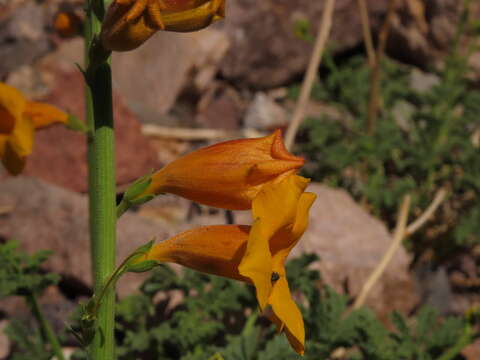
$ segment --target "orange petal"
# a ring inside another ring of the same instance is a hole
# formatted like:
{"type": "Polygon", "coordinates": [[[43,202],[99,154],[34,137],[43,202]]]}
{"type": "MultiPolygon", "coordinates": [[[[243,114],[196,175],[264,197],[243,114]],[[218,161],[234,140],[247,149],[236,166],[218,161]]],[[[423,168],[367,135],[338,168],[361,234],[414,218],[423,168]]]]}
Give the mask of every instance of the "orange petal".
{"type": "Polygon", "coordinates": [[[62,123],[66,124],[68,121],[69,115],[63,111],[54,106],[45,103],[35,102],[28,102],[23,116],[30,118],[34,125],[35,129],[43,128],[56,123],[62,123]]]}
{"type": "Polygon", "coordinates": [[[138,47],[151,37],[154,33],[158,31],[159,27],[152,23],[149,17],[145,7],[141,13],[137,14],[134,12],[135,19],[130,21],[131,16],[130,9],[139,9],[141,4],[146,5],[147,1],[121,1],[115,0],[110,5],[104,18],[101,35],[102,43],[105,48],[112,51],[126,51],[134,49],[138,47]]]}
{"type": "Polygon", "coordinates": [[[12,132],[14,128],[16,121],[21,118],[26,106],[26,101],[24,97],[21,92],[14,88],[10,86],[0,82],[0,134],[8,134],[12,132]]]}
{"type": "Polygon", "coordinates": [[[212,0],[210,1],[196,1],[196,3],[203,3],[192,8],[191,7],[181,11],[165,11],[163,18],[165,25],[165,30],[177,32],[190,32],[200,30],[208,26],[214,22],[223,18],[225,6],[225,0],[212,0]]]}
{"type": "Polygon", "coordinates": [[[269,299],[269,303],[272,307],[275,316],[272,317],[272,321],[276,324],[279,331],[285,331],[287,337],[291,345],[296,352],[302,355],[304,354],[305,334],[304,324],[301,312],[293,300],[289,288],[288,283],[284,275],[281,275],[279,279],[274,283],[272,292],[269,299]]]}
{"type": "Polygon", "coordinates": [[[181,11],[182,11],[194,8],[209,1],[210,0],[163,0],[165,7],[166,11],[176,12],[181,11]]]}
{"type": "Polygon", "coordinates": [[[308,179],[295,175],[291,175],[286,177],[277,183],[272,183],[264,185],[253,201],[252,207],[252,211],[254,219],[260,218],[266,228],[265,232],[269,238],[273,236],[279,230],[287,226],[293,226],[296,216],[299,199],[309,182],[308,179]]]}
{"type": "Polygon", "coordinates": [[[23,158],[32,153],[33,148],[34,134],[34,127],[32,122],[27,118],[24,117],[16,121],[15,127],[13,131],[8,137],[8,144],[11,148],[12,151],[16,153],[19,158],[23,158]]]}
{"type": "Polygon", "coordinates": [[[309,210],[313,203],[316,199],[316,195],[312,193],[303,193],[298,200],[295,218],[293,225],[278,232],[275,235],[270,242],[270,247],[274,261],[274,272],[278,267],[283,268],[286,259],[292,249],[297,243],[307,228],[309,220],[309,210]]]}
{"type": "Polygon", "coordinates": [[[25,167],[26,161],[26,156],[21,156],[12,148],[8,142],[4,146],[3,152],[4,153],[0,152],[1,156],[1,160],[3,164],[9,173],[13,175],[17,175],[21,173],[25,167]]]}
{"type": "Polygon", "coordinates": [[[1,135],[0,133],[0,158],[3,158],[5,151],[8,139],[8,136],[6,135],[1,135]]]}
{"type": "MultiPolygon", "coordinates": [[[[252,210],[255,222],[251,230],[245,255],[241,262],[239,269],[240,274],[251,279],[256,288],[258,301],[262,311],[266,306],[268,297],[271,291],[271,280],[274,264],[271,251],[272,247],[272,241],[276,238],[276,234],[287,232],[293,227],[297,210],[297,206],[301,195],[309,180],[295,175],[291,175],[277,183],[271,183],[264,185],[253,201],[252,210]]],[[[290,235],[281,237],[290,240],[290,235]]]]}
{"type": "Polygon", "coordinates": [[[257,219],[251,229],[248,240],[247,248],[244,256],[238,268],[240,274],[250,279],[253,283],[256,289],[257,298],[261,310],[263,310],[267,304],[272,287],[271,283],[272,269],[272,257],[271,257],[269,241],[270,237],[264,226],[262,219],[257,219]]]}

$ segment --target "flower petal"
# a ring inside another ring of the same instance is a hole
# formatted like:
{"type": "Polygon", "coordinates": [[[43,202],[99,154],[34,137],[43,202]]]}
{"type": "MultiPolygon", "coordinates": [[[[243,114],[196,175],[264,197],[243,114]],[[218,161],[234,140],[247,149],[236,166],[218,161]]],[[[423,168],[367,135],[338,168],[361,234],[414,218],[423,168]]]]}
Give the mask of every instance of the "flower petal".
{"type": "Polygon", "coordinates": [[[43,128],[56,123],[62,123],[66,124],[68,121],[69,115],[63,111],[54,106],[45,103],[37,102],[28,102],[24,114],[24,116],[28,117],[32,122],[35,129],[43,128]]]}
{"type": "MultiPolygon", "coordinates": [[[[282,233],[294,225],[299,198],[310,180],[295,175],[291,175],[277,183],[271,183],[264,185],[253,201],[252,210],[255,222],[250,233],[246,253],[240,264],[239,269],[240,274],[251,279],[256,288],[257,294],[257,299],[262,310],[265,308],[272,288],[271,281],[272,274],[274,267],[271,250],[272,241],[277,233],[282,233]]],[[[289,240],[289,235],[285,237],[289,240]]]]}
{"type": "Polygon", "coordinates": [[[284,229],[276,234],[270,242],[270,247],[274,261],[274,271],[277,271],[279,267],[283,268],[286,259],[292,249],[297,243],[305,231],[308,225],[310,208],[316,199],[316,195],[313,193],[303,193],[298,200],[294,224],[288,229],[284,229]]]}
{"type": "Polygon", "coordinates": [[[225,0],[211,0],[205,2],[199,6],[193,8],[189,8],[183,11],[174,11],[170,12],[166,11],[163,15],[163,20],[165,24],[165,31],[188,32],[200,30],[208,26],[214,22],[220,20],[224,17],[225,7],[225,0]]]}
{"type": "Polygon", "coordinates": [[[34,132],[34,127],[32,122],[27,118],[23,117],[16,121],[15,127],[13,131],[9,136],[8,141],[8,145],[10,146],[12,151],[16,153],[19,158],[24,157],[32,153],[33,148],[34,132]]]}
{"type": "Polygon", "coordinates": [[[256,289],[256,293],[260,308],[263,311],[268,302],[268,298],[271,292],[272,286],[271,282],[272,270],[272,259],[270,249],[268,231],[267,227],[264,224],[262,219],[257,219],[251,229],[248,240],[247,248],[244,256],[238,268],[240,274],[250,279],[253,283],[256,289]]]}
{"type": "Polygon", "coordinates": [[[304,322],[300,311],[294,301],[293,301],[285,275],[281,275],[279,279],[274,284],[272,292],[269,299],[269,303],[272,307],[274,315],[270,318],[277,326],[277,331],[285,331],[287,337],[291,345],[297,353],[303,355],[304,351],[305,335],[304,322]]]}
{"type": "MultiPolygon", "coordinates": [[[[1,160],[3,164],[10,174],[15,175],[20,174],[23,170],[25,166],[26,162],[26,157],[18,154],[12,147],[8,141],[4,145],[2,151],[0,151],[1,160]]],[[[0,143],[0,148],[2,147],[0,143]]]]}
{"type": "Polygon", "coordinates": [[[277,232],[284,227],[294,225],[299,200],[303,192],[309,183],[308,179],[292,174],[276,183],[274,182],[264,185],[261,190],[253,201],[252,207],[252,211],[254,219],[262,219],[264,225],[267,229],[264,234],[270,238],[277,232]]]}
{"type": "Polygon", "coordinates": [[[26,106],[26,101],[24,97],[21,92],[14,88],[5,84],[0,82],[0,134],[8,134],[12,132],[14,128],[16,121],[21,118],[26,106]]]}

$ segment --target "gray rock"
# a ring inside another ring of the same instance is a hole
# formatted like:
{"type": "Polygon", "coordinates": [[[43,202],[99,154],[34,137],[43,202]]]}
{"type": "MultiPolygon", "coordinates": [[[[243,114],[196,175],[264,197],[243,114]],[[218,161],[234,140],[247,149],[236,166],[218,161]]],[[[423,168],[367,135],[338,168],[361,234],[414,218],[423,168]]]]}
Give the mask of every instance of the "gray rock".
{"type": "MultiPolygon", "coordinates": [[[[228,3],[227,19],[222,23],[231,40],[232,46],[221,68],[223,76],[232,81],[236,81],[243,85],[258,88],[268,88],[282,85],[304,72],[312,49],[312,44],[298,38],[294,33],[295,24],[300,20],[307,20],[311,25],[311,31],[314,35],[317,31],[326,1],[299,0],[295,1],[287,0],[272,0],[266,1],[244,0],[237,0],[228,3]]],[[[336,4],[330,41],[330,45],[334,45],[332,50],[337,53],[359,46],[362,42],[361,24],[356,0],[338,0],[336,4]]],[[[383,0],[368,0],[372,28],[377,29],[386,11],[387,2],[383,0]]]]}
{"type": "Polygon", "coordinates": [[[287,125],[289,120],[288,114],[284,108],[278,104],[264,93],[262,92],[256,92],[254,99],[247,110],[244,121],[244,125],[249,128],[253,128],[263,130],[270,130],[287,125]]]}
{"type": "Polygon", "coordinates": [[[414,105],[406,101],[400,100],[402,101],[397,101],[393,107],[392,112],[395,122],[399,127],[401,129],[406,132],[410,132],[412,125],[412,117],[416,109],[414,105]]]}
{"type": "Polygon", "coordinates": [[[0,23],[0,59],[2,59],[0,63],[0,80],[6,77],[8,73],[22,65],[31,64],[34,60],[48,52],[50,48],[44,28],[44,13],[41,5],[34,2],[27,2],[24,6],[17,8],[10,18],[4,19],[0,23]]]}
{"type": "Polygon", "coordinates": [[[421,71],[417,69],[413,69],[410,76],[410,87],[420,93],[424,93],[430,91],[433,87],[439,85],[441,80],[438,75],[421,71]]]}
{"type": "Polygon", "coordinates": [[[159,32],[135,51],[122,53],[114,53],[113,57],[114,85],[118,92],[126,99],[127,103],[140,119],[145,122],[161,123],[162,117],[171,109],[180,93],[193,82],[197,90],[205,90],[217,72],[218,64],[223,57],[229,45],[227,36],[217,31],[208,29],[195,33],[184,34],[164,32],[159,32]],[[131,80],[134,73],[134,81],[131,80]]]}

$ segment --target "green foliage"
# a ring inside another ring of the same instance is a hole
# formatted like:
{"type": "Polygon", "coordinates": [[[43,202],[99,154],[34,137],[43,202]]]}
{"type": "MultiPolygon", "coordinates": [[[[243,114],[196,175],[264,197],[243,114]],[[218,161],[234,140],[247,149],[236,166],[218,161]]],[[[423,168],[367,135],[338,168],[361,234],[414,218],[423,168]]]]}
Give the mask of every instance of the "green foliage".
{"type": "Polygon", "coordinates": [[[29,360],[33,359],[38,360],[49,360],[52,355],[49,351],[47,351],[43,340],[39,330],[30,326],[18,320],[15,319],[10,322],[5,330],[5,333],[10,339],[15,346],[16,351],[13,354],[9,359],[12,360],[29,360]]]}
{"type": "MultiPolygon", "coordinates": [[[[286,360],[303,359],[291,349],[284,335],[276,335],[273,326],[263,317],[257,315],[257,304],[252,288],[241,283],[198,273],[188,270],[179,275],[168,266],[160,266],[143,285],[140,293],[123,299],[117,306],[117,322],[116,333],[119,359],[242,360],[286,360]],[[183,297],[183,301],[178,301],[179,296],[183,297]]],[[[417,318],[408,320],[397,313],[391,314],[395,330],[388,330],[368,308],[348,312],[348,298],[328,287],[318,290],[319,273],[308,268],[317,258],[311,255],[305,255],[288,263],[287,270],[292,291],[302,299],[302,309],[307,336],[305,360],[327,359],[337,348],[345,348],[347,359],[366,360],[436,360],[441,356],[449,356],[441,360],[461,359],[458,354],[476,336],[471,331],[471,324],[462,317],[439,318],[434,310],[427,308],[422,309],[417,318]]],[[[80,353],[74,359],[84,359],[80,353]]]]}
{"type": "MultiPolygon", "coordinates": [[[[253,288],[242,283],[186,270],[179,274],[167,266],[159,266],[143,284],[139,293],[125,298],[117,304],[116,340],[119,360],[177,359],[186,360],[287,360],[302,359],[291,348],[284,335],[276,335],[272,324],[263,317],[258,315],[257,304],[253,288]]],[[[305,360],[328,359],[334,351],[343,348],[346,352],[346,359],[357,360],[460,360],[459,352],[480,335],[473,330],[474,315],[469,319],[458,317],[440,318],[434,310],[427,308],[422,309],[416,318],[406,319],[398,313],[392,313],[393,331],[383,325],[368,308],[348,312],[349,299],[328,287],[318,290],[320,274],[308,267],[319,258],[313,255],[304,255],[287,263],[287,272],[291,289],[299,300],[303,315],[307,334],[305,360]]],[[[6,332],[16,346],[11,360],[49,359],[51,355],[40,332],[16,320],[11,320],[6,332]]],[[[77,360],[88,359],[87,353],[78,351],[73,358],[77,360]]]]}
{"type": "MultiPolygon", "coordinates": [[[[412,194],[414,209],[417,213],[431,202],[436,191],[442,187],[450,191],[449,197],[440,211],[433,225],[438,225],[433,233],[438,239],[435,244],[439,260],[451,253],[480,243],[480,204],[477,200],[480,194],[480,159],[478,145],[473,141],[472,134],[480,129],[480,92],[469,85],[466,75],[468,70],[466,58],[454,54],[446,59],[443,71],[428,75],[433,79],[431,88],[423,89],[414,84],[420,72],[388,60],[382,63],[381,98],[382,107],[376,125],[376,132],[371,136],[366,134],[367,124],[367,109],[370,87],[370,69],[365,59],[360,56],[353,57],[339,65],[329,58],[325,63],[329,72],[313,90],[313,99],[333,105],[341,114],[341,121],[329,115],[308,119],[302,129],[300,150],[306,155],[308,162],[305,168],[305,175],[321,182],[347,189],[356,199],[366,201],[373,212],[392,225],[395,221],[397,207],[406,193],[412,194]]],[[[415,242],[420,245],[419,252],[427,246],[428,239],[423,232],[415,242]]],[[[292,96],[296,95],[296,89],[291,89],[292,96]]]]}
{"type": "Polygon", "coordinates": [[[10,241],[0,245],[0,264],[3,264],[0,268],[0,298],[14,295],[21,296],[25,296],[34,293],[41,293],[47,287],[56,283],[59,279],[58,275],[51,273],[45,273],[41,270],[41,266],[48,258],[52,253],[49,251],[41,251],[31,256],[23,252],[18,249],[18,243],[14,241],[10,241]]]}

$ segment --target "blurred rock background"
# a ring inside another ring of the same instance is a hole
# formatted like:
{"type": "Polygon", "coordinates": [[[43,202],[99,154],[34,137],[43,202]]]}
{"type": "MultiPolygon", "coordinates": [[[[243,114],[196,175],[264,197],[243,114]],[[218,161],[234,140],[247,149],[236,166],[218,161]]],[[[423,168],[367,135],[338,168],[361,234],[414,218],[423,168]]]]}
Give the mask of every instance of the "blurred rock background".
{"type": "MultiPolygon", "coordinates": [[[[131,181],[191,150],[210,143],[242,136],[258,136],[288,124],[294,103],[288,98],[288,87],[301,81],[313,45],[297,36],[302,23],[308,22],[314,30],[318,27],[324,5],[323,1],[299,0],[229,0],[226,20],[208,29],[192,34],[159,33],[134,52],[113,54],[115,119],[117,131],[117,182],[119,193],[131,181]]],[[[69,309],[81,298],[89,295],[91,285],[88,254],[85,143],[83,136],[56,126],[38,133],[34,150],[23,177],[13,178],[0,171],[0,238],[17,239],[28,253],[43,249],[55,249],[55,254],[48,263],[49,269],[63,275],[60,287],[46,293],[43,300],[52,318],[62,319],[58,309],[64,306],[69,309]]],[[[0,4],[0,80],[17,87],[32,99],[47,101],[69,111],[81,119],[84,117],[83,80],[77,66],[83,64],[83,39],[79,36],[65,38],[54,32],[53,21],[59,11],[74,12],[81,20],[83,0],[2,0],[0,4]]],[[[297,251],[316,252],[321,258],[319,266],[327,283],[355,295],[390,243],[391,237],[385,225],[370,215],[344,191],[313,183],[312,190],[319,196],[311,214],[312,224],[297,251]]],[[[388,55],[397,61],[425,70],[441,66],[455,32],[464,2],[456,0],[403,0],[395,14],[387,49],[388,55]]],[[[119,227],[119,259],[154,235],[159,241],[191,225],[226,222],[223,211],[195,206],[182,199],[165,195],[121,219],[119,227]]],[[[393,309],[406,313],[413,311],[424,297],[422,279],[430,284],[432,277],[415,276],[409,271],[410,255],[403,249],[397,253],[382,279],[376,286],[367,303],[384,316],[393,309]]],[[[364,51],[361,27],[356,0],[337,0],[329,49],[334,57],[341,59],[364,51]]],[[[433,274],[436,279],[428,296],[440,298],[441,310],[448,314],[465,308],[454,301],[447,273],[443,270],[433,274]]],[[[388,6],[386,0],[368,0],[372,33],[377,36],[388,6]]],[[[22,313],[26,308],[14,300],[0,302],[0,315],[5,318],[22,313]]],[[[141,275],[121,280],[119,295],[129,294],[141,281],[141,275]]],[[[471,56],[471,80],[480,84],[480,51],[471,56]]],[[[311,101],[306,112],[337,111],[326,104],[311,101]]],[[[480,18],[480,2],[473,1],[472,16],[480,18]]],[[[249,223],[248,213],[237,213],[236,222],[249,223]]],[[[0,334],[0,359],[9,352],[0,334]]],[[[430,78],[420,76],[418,86],[425,86],[430,78]]]]}

